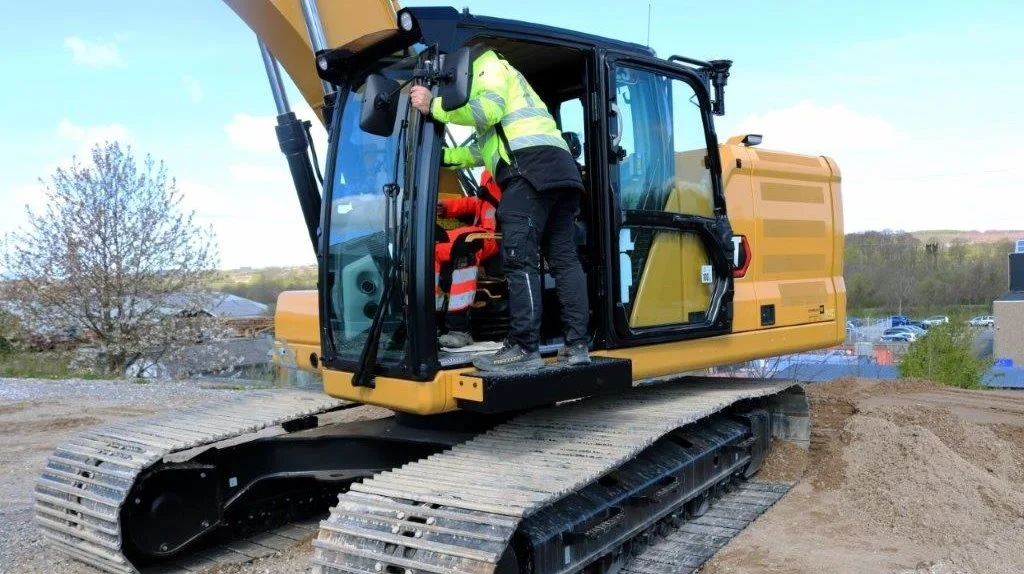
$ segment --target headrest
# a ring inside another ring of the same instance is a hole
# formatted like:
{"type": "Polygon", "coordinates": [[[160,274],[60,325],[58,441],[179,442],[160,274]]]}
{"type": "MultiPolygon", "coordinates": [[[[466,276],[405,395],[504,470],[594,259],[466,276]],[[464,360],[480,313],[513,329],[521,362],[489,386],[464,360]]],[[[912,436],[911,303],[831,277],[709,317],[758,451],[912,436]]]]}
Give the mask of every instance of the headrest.
{"type": "Polygon", "coordinates": [[[581,139],[577,133],[573,132],[562,132],[562,136],[569,148],[569,150],[574,159],[579,159],[583,151],[581,139]]]}

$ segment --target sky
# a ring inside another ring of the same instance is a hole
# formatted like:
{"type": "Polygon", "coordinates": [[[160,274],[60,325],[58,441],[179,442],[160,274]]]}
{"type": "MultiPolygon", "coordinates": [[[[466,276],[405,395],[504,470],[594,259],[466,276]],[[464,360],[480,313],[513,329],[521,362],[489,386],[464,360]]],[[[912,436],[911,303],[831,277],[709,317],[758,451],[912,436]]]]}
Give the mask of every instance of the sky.
{"type": "MultiPolygon", "coordinates": [[[[702,59],[729,58],[734,62],[726,93],[727,115],[715,120],[720,140],[739,133],[762,133],[765,148],[831,156],[841,168],[845,231],[892,229],[1024,229],[1024,45],[1019,38],[1024,22],[1024,5],[1017,2],[881,1],[846,2],[795,0],[718,2],[574,0],[460,0],[472,13],[531,21],[649,45],[662,57],[678,53],[702,59]]],[[[135,155],[163,161],[199,222],[212,226],[218,238],[221,268],[303,265],[315,262],[285,163],[274,137],[275,111],[254,34],[219,0],[169,2],[39,0],[5,4],[0,24],[0,135],[0,236],[23,225],[25,206],[42,207],[41,181],[76,155],[82,159],[93,142],[114,139],[131,145],[135,155]]],[[[307,106],[294,106],[301,117],[313,118],[307,106]]],[[[289,84],[292,106],[302,100],[289,84]]],[[[325,150],[323,134],[317,134],[321,158],[325,150]]],[[[402,6],[438,4],[416,0],[402,6]]]]}

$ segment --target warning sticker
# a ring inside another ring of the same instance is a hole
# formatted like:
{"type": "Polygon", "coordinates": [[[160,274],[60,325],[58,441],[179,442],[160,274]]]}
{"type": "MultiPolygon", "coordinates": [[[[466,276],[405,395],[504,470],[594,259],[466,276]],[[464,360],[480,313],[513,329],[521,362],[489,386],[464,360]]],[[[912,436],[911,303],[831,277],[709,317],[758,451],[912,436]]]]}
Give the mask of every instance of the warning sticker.
{"type": "Polygon", "coordinates": [[[713,278],[712,267],[711,265],[701,265],[701,282],[704,284],[708,284],[712,283],[713,278]]]}

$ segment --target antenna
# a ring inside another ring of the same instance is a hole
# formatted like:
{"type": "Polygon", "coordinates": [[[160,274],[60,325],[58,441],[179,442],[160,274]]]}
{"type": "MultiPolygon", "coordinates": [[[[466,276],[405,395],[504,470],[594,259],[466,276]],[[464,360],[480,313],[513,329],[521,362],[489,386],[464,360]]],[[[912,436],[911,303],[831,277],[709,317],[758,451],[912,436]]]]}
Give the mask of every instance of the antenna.
{"type": "Polygon", "coordinates": [[[647,44],[648,49],[650,46],[650,36],[651,22],[652,2],[649,2],[648,18],[647,27],[647,44]]]}

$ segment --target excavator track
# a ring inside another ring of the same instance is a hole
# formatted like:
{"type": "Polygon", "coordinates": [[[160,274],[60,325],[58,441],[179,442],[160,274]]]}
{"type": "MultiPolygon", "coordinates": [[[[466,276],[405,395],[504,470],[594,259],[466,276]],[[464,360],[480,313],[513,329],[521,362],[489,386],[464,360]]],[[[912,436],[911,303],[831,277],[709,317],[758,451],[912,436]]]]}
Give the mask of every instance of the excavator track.
{"type": "Polygon", "coordinates": [[[666,532],[663,538],[648,536],[643,540],[648,546],[638,548],[638,554],[626,563],[620,574],[692,574],[752,522],[785,495],[792,488],[792,483],[755,480],[744,483],[724,494],[710,506],[707,512],[680,525],[676,529],[666,532]]]}
{"type": "MultiPolygon", "coordinates": [[[[612,472],[654,477],[652,469],[669,463],[655,450],[655,443],[673,431],[704,420],[741,401],[778,395],[798,385],[787,382],[708,378],[636,389],[626,394],[596,398],[527,413],[449,450],[352,484],[322,524],[314,545],[313,572],[336,574],[370,573],[409,574],[489,574],[506,570],[514,535],[533,515],[541,515],[545,524],[534,527],[541,530],[560,518],[543,516],[554,505],[567,505],[566,516],[578,515],[586,507],[582,490],[612,472]]],[[[735,454],[739,432],[725,419],[678,440],[688,448],[673,447],[699,463],[712,450],[716,469],[722,452],[723,471],[698,484],[681,484],[674,477],[636,500],[659,500],[676,495],[680,505],[728,481],[750,461],[735,454]]],[[[575,571],[609,552],[609,546],[587,545],[614,528],[621,528],[622,512],[601,515],[578,532],[578,544],[562,546],[555,556],[556,571],[575,571]]],[[[667,514],[657,515],[622,536],[634,536],[667,514]]],[[[533,564],[537,572],[552,571],[533,564]]]]}
{"type": "Polygon", "coordinates": [[[138,571],[124,552],[122,507],[131,503],[127,498],[140,474],[161,461],[175,457],[187,459],[189,453],[216,444],[243,441],[259,433],[275,432],[273,427],[351,405],[317,392],[287,390],[249,392],[192,408],[173,411],[129,422],[103,426],[80,433],[57,447],[50,457],[35,487],[36,520],[44,536],[57,551],[107,572],[126,574],[138,571]]]}

